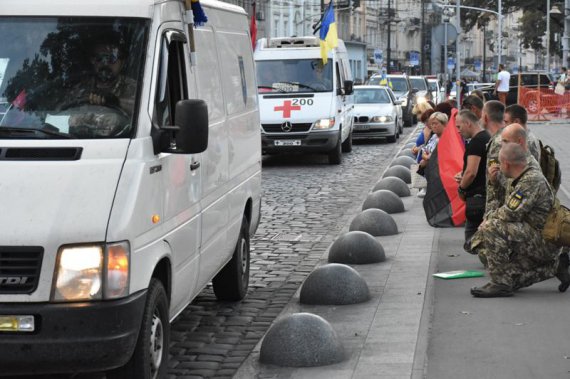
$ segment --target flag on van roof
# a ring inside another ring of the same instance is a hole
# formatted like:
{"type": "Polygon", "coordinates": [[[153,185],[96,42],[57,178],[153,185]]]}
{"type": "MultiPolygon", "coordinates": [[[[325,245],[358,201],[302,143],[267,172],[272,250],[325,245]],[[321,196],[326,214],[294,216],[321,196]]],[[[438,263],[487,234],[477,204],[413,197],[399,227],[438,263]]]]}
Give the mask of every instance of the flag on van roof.
{"type": "Polygon", "coordinates": [[[338,46],[338,39],[337,28],[334,14],[333,1],[331,0],[328,6],[323,15],[320,27],[320,37],[321,56],[324,64],[326,64],[328,59],[328,52],[338,46]]]}
{"type": "Polygon", "coordinates": [[[208,19],[199,1],[200,0],[191,0],[191,8],[193,13],[194,23],[197,26],[201,26],[205,24],[208,20],[208,19]]]}

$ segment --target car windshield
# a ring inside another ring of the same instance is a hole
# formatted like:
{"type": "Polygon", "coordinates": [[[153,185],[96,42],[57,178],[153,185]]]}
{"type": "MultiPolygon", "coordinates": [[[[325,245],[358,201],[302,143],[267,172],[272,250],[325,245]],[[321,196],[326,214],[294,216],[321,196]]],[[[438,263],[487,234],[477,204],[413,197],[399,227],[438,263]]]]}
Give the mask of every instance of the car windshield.
{"type": "Polygon", "coordinates": [[[420,78],[410,78],[410,83],[411,81],[412,88],[415,88],[421,91],[427,91],[427,87],[424,79],[420,78]]]}
{"type": "Polygon", "coordinates": [[[408,92],[408,84],[406,79],[402,77],[390,77],[389,80],[389,85],[394,92],[399,92],[401,93],[408,92]]]}
{"type": "Polygon", "coordinates": [[[96,18],[80,17],[42,18],[0,17],[0,139],[16,138],[20,139],[57,138],[71,139],[126,138],[132,136],[136,111],[135,106],[143,68],[144,54],[149,21],[126,18],[96,18]]]}
{"type": "Polygon", "coordinates": [[[256,71],[259,93],[283,93],[312,92],[331,92],[333,88],[332,60],[329,60],[324,66],[321,59],[288,59],[284,60],[278,60],[256,61],[256,71]]]}
{"type": "Polygon", "coordinates": [[[437,83],[435,82],[428,82],[430,92],[431,91],[437,91],[437,83]]]}
{"type": "Polygon", "coordinates": [[[358,104],[390,104],[391,102],[390,98],[386,90],[382,89],[355,89],[354,94],[354,102],[358,104]]]}

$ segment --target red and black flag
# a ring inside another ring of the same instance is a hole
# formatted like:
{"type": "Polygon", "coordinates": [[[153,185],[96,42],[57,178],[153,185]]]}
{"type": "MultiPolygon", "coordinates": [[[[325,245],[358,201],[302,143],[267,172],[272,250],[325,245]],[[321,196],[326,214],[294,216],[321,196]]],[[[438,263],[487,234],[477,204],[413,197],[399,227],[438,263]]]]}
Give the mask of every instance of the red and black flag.
{"type": "Polygon", "coordinates": [[[427,166],[425,170],[425,174],[427,181],[427,188],[423,203],[424,209],[428,223],[432,226],[437,227],[450,227],[463,225],[465,221],[465,203],[459,198],[458,191],[458,183],[454,180],[454,176],[463,169],[463,158],[465,147],[463,140],[456,125],[456,118],[457,110],[453,109],[449,122],[440,138],[437,146],[431,155],[427,166]]]}

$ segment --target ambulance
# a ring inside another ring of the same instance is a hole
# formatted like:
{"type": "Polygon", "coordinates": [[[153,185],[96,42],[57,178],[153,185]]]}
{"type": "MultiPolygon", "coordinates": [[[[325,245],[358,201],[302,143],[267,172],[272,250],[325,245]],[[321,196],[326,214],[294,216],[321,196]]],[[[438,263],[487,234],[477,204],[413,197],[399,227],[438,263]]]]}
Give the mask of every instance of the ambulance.
{"type": "Polygon", "coordinates": [[[354,106],[353,93],[353,82],[346,48],[342,40],[338,40],[338,47],[330,51],[327,63],[323,64],[318,37],[267,38],[259,39],[254,54],[256,66],[261,123],[262,149],[265,154],[294,152],[311,153],[326,153],[330,164],[340,164],[342,160],[342,152],[352,151],[353,111],[354,106]]]}
{"type": "Polygon", "coordinates": [[[61,0],[2,0],[0,11],[0,321],[0,376],[88,372],[105,372],[107,378],[163,378],[167,375],[170,339],[170,324],[210,282],[218,299],[237,302],[247,294],[249,275],[250,239],[259,224],[261,199],[261,149],[256,81],[247,14],[242,8],[218,1],[203,0],[199,9],[191,0],[115,0],[93,1],[61,0]]]}

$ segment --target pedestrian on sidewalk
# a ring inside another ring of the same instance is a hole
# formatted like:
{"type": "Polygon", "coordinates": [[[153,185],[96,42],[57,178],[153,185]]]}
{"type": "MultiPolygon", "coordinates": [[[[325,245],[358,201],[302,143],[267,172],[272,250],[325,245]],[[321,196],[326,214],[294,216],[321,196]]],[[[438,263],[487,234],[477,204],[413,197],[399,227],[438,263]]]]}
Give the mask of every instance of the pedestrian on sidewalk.
{"type": "Polygon", "coordinates": [[[503,204],[490,214],[478,229],[479,239],[473,242],[472,248],[475,252],[480,253],[487,257],[487,268],[492,281],[481,287],[472,287],[471,294],[475,297],[505,297],[512,296],[516,290],[554,277],[557,269],[557,251],[556,246],[544,240],[542,233],[547,216],[554,203],[554,196],[546,179],[540,170],[529,166],[527,162],[527,154],[520,145],[513,143],[505,143],[499,152],[500,169],[503,174],[512,181],[508,189],[508,195],[503,204]]]}
{"type": "Polygon", "coordinates": [[[477,96],[473,95],[469,95],[463,100],[461,109],[465,109],[470,111],[476,115],[479,120],[481,119],[484,105],[484,102],[477,96]]]}
{"type": "Polygon", "coordinates": [[[498,97],[499,101],[506,105],[508,92],[509,92],[510,80],[510,74],[505,68],[503,64],[499,64],[499,71],[495,85],[494,95],[498,97]]]}
{"type": "Polygon", "coordinates": [[[489,133],[483,129],[479,122],[479,117],[469,110],[461,110],[457,117],[457,121],[460,132],[465,140],[469,140],[466,146],[463,161],[464,163],[462,172],[456,173],[455,180],[459,183],[458,192],[460,197],[466,204],[466,213],[465,234],[464,251],[471,253],[471,238],[483,220],[485,212],[486,186],[486,147],[491,137],[489,133]]]}
{"type": "Polygon", "coordinates": [[[507,107],[506,106],[504,117],[505,126],[515,123],[520,124],[524,128],[527,133],[527,137],[528,149],[537,161],[540,162],[540,145],[538,137],[531,131],[527,124],[528,118],[528,114],[525,108],[518,104],[513,104],[507,107]]]}

